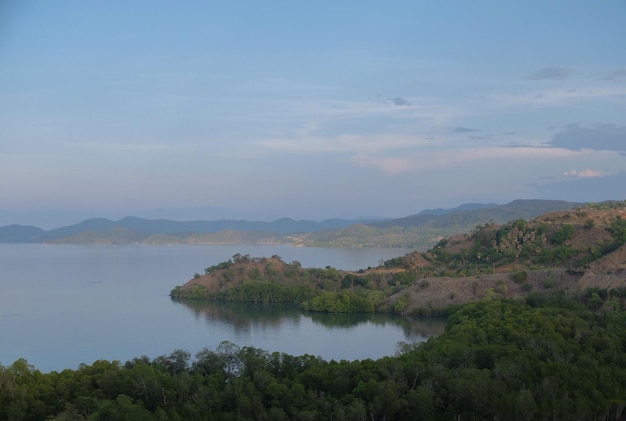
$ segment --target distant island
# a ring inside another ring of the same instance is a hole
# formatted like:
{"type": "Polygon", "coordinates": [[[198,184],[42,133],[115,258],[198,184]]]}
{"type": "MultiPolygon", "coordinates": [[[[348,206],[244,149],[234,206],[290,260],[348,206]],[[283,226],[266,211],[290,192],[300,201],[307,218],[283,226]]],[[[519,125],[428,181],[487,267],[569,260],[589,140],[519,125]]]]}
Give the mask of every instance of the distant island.
{"type": "Polygon", "coordinates": [[[307,310],[330,312],[389,312],[406,315],[444,315],[459,305],[484,300],[527,297],[532,294],[564,293],[582,302],[594,301],[598,308],[604,306],[622,308],[626,299],[626,201],[590,204],[569,210],[546,213],[530,220],[516,219],[503,224],[487,223],[477,226],[470,232],[441,239],[435,246],[424,252],[417,251],[387,261],[381,266],[354,271],[344,271],[333,268],[302,268],[299,262],[284,262],[279,256],[257,257],[237,254],[227,261],[205,268],[203,274],[196,273],[192,279],[170,291],[173,298],[204,299],[249,302],[295,302],[307,310]]]}
{"type": "Polygon", "coordinates": [[[161,245],[190,244],[287,244],[297,246],[395,248],[410,248],[423,251],[435,245],[440,239],[451,235],[470,231],[477,225],[487,223],[502,223],[517,219],[529,219],[548,212],[571,209],[583,203],[547,200],[517,200],[504,205],[471,203],[448,209],[427,209],[416,214],[394,219],[368,219],[364,220],[330,219],[321,222],[283,218],[271,222],[232,220],[206,221],[174,221],[162,219],[151,220],[134,217],[128,217],[115,221],[100,218],[90,219],[77,224],[48,230],[26,225],[11,225],[0,227],[0,243],[96,244],[111,244],[115,245],[134,244],[161,245]]]}

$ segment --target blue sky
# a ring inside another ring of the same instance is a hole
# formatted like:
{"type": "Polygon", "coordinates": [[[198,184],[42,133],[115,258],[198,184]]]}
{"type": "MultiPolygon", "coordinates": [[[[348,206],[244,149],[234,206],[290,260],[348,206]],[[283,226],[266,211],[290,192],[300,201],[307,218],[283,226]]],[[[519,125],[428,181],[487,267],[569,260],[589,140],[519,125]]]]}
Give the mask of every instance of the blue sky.
{"type": "Polygon", "coordinates": [[[559,199],[582,202],[626,198],[626,1],[551,1],[385,1],[226,1],[8,1],[0,2],[0,225],[19,223],[51,227],[95,217],[119,218],[128,215],[177,219],[323,219],[331,217],[402,217],[429,208],[452,207],[469,202],[505,203],[520,198],[559,199]]]}

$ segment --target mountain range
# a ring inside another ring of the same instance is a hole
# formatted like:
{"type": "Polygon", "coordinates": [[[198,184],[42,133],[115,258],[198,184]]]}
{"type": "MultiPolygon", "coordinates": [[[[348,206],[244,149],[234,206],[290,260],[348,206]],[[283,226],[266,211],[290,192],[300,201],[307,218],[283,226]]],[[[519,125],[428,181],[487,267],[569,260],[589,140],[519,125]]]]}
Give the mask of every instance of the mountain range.
{"type": "Polygon", "coordinates": [[[73,225],[56,228],[47,231],[34,226],[24,225],[11,225],[0,227],[0,242],[8,243],[30,243],[53,242],[87,233],[102,233],[114,231],[123,232],[130,232],[143,236],[160,235],[174,235],[207,234],[230,230],[236,231],[253,232],[261,231],[282,234],[298,233],[343,228],[358,222],[365,223],[374,222],[370,220],[361,221],[341,219],[330,219],[320,222],[305,220],[298,221],[288,218],[282,218],[271,222],[238,220],[198,221],[175,221],[164,219],[146,219],[130,216],[116,221],[100,218],[89,219],[73,225]]]}
{"type": "Polygon", "coordinates": [[[164,219],[146,219],[129,216],[116,221],[100,218],[88,219],[77,224],[46,230],[31,225],[9,225],[0,227],[0,243],[116,244],[223,244],[266,243],[291,243],[299,245],[334,246],[415,247],[418,243],[431,244],[437,237],[470,230],[478,224],[490,222],[501,223],[516,219],[529,219],[544,213],[578,207],[583,203],[547,200],[517,200],[504,205],[472,203],[449,209],[426,209],[416,214],[394,219],[370,219],[366,220],[330,219],[321,222],[283,218],[271,222],[239,220],[195,221],[175,221],[164,219]]]}

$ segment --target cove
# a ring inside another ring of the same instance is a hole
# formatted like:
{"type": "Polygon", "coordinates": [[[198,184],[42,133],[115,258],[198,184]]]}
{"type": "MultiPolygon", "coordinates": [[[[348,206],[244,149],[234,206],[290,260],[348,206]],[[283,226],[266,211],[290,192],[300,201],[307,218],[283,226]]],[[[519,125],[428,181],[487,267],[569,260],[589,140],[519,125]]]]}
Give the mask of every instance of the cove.
{"type": "Polygon", "coordinates": [[[144,355],[153,358],[171,353],[174,349],[184,349],[194,354],[206,347],[213,349],[222,341],[228,340],[240,346],[252,346],[271,352],[284,352],[294,355],[311,354],[328,360],[376,358],[395,354],[397,342],[422,341],[443,329],[444,321],[428,321],[381,315],[340,315],[305,313],[296,307],[173,301],[168,292],[206,267],[226,260],[236,253],[264,256],[280,255],[285,261],[299,260],[304,267],[332,267],[351,270],[377,265],[380,261],[406,254],[408,250],[336,249],[304,248],[265,245],[209,246],[65,246],[34,244],[0,244],[0,333],[2,341],[0,364],[7,366],[22,357],[43,372],[75,369],[82,363],[90,364],[99,359],[125,361],[144,355]]]}
{"type": "Polygon", "coordinates": [[[278,304],[229,303],[197,300],[173,300],[188,309],[197,321],[205,323],[209,332],[215,329],[217,324],[227,323],[232,333],[232,342],[250,345],[269,351],[279,351],[294,355],[308,354],[334,360],[347,360],[377,358],[393,354],[398,342],[421,342],[432,336],[438,335],[444,331],[445,319],[405,317],[385,314],[340,314],[304,312],[296,305],[278,304]]]}

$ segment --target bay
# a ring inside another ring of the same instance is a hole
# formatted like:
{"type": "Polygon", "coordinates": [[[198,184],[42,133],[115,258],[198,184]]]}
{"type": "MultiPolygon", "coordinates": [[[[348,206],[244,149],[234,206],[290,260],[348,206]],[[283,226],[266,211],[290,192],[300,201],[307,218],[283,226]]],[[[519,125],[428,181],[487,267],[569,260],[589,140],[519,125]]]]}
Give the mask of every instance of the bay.
{"type": "Polygon", "coordinates": [[[169,293],[174,286],[182,284],[207,267],[226,260],[237,253],[258,257],[281,256],[286,263],[297,259],[305,267],[333,267],[346,270],[355,270],[378,265],[381,261],[406,254],[411,250],[389,249],[353,249],[299,248],[281,245],[121,246],[82,246],[31,244],[0,244],[0,364],[7,366],[22,357],[43,372],[77,368],[82,363],[90,364],[99,359],[126,361],[143,355],[154,357],[168,354],[176,349],[185,349],[194,354],[206,347],[214,349],[225,339],[241,346],[253,346],[271,352],[284,352],[294,355],[311,354],[328,360],[377,358],[394,354],[398,342],[419,342],[442,331],[444,321],[396,317],[389,315],[339,315],[306,313],[294,306],[267,306],[171,300],[169,293]]]}

